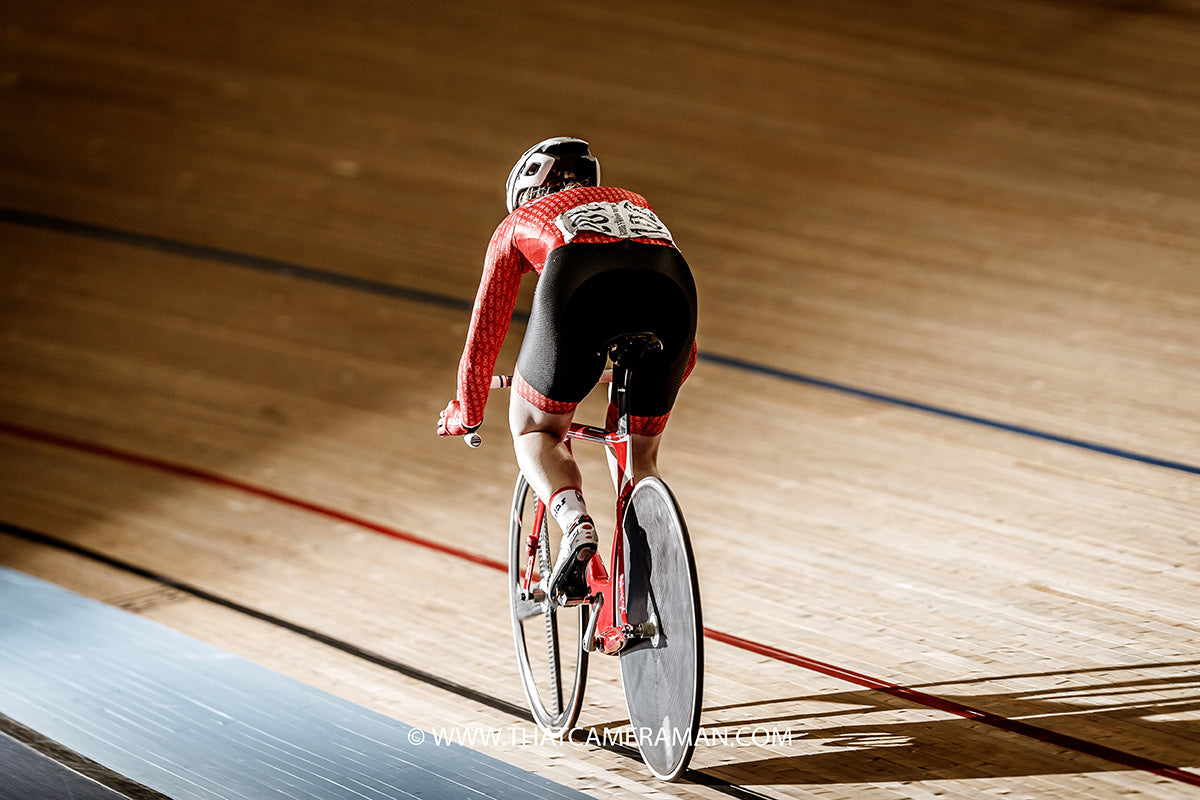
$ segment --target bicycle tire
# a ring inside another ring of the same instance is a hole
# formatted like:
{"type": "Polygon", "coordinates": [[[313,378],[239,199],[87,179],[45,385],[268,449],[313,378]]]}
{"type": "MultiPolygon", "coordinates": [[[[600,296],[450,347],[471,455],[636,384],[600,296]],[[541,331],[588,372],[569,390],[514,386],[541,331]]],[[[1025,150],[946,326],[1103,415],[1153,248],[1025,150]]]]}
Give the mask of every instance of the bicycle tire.
{"type": "Polygon", "coordinates": [[[622,527],[625,540],[627,619],[633,625],[650,621],[655,627],[653,636],[631,642],[620,654],[622,682],[633,732],[645,764],[657,778],[673,782],[686,770],[695,746],[700,721],[703,687],[703,635],[699,588],[689,536],[677,502],[663,481],[652,477],[641,480],[631,494],[622,527]]]}
{"type": "MultiPolygon", "coordinates": [[[[583,641],[588,619],[588,604],[581,604],[575,609],[556,609],[548,598],[540,602],[522,597],[522,576],[528,561],[528,526],[532,526],[535,515],[528,507],[538,505],[536,498],[523,475],[519,475],[514,490],[509,539],[509,589],[515,647],[522,683],[534,721],[550,735],[559,736],[570,731],[579,717],[586,682],[588,653],[583,641]]],[[[549,574],[553,561],[549,546],[548,525],[544,514],[538,534],[539,576],[549,574]]]]}

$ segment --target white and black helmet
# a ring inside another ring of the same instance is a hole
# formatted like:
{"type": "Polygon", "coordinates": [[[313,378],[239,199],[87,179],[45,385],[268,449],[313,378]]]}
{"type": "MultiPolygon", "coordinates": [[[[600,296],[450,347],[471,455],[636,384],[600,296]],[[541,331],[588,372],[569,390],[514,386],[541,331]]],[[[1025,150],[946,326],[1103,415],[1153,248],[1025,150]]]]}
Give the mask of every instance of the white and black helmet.
{"type": "Polygon", "coordinates": [[[554,137],[542,141],[524,153],[511,170],[506,185],[507,208],[510,213],[525,202],[573,186],[599,186],[600,174],[598,161],[590,152],[586,140],[570,137],[554,137]]]}

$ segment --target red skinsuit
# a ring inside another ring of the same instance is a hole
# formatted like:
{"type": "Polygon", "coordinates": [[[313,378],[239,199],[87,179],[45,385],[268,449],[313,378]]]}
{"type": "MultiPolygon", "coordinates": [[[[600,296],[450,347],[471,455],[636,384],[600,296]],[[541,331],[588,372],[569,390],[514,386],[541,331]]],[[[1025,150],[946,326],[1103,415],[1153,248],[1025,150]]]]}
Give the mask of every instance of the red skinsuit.
{"type": "MultiPolygon", "coordinates": [[[[628,201],[637,206],[652,210],[648,202],[638,194],[614,187],[581,187],[557,192],[521,206],[502,221],[491,238],[487,252],[465,347],[458,371],[458,396],[465,425],[474,426],[482,422],[494,366],[512,318],[522,276],[531,271],[541,274],[550,252],[565,243],[563,232],[556,226],[556,219],[566,211],[583,204],[602,201],[615,202],[628,201]]],[[[577,232],[571,242],[612,242],[620,239],[586,230],[577,232]]],[[[662,239],[636,238],[631,240],[673,247],[670,242],[662,239]]],[[[550,413],[564,413],[556,408],[543,408],[550,413]]],[[[539,396],[534,405],[547,405],[539,396]]]]}

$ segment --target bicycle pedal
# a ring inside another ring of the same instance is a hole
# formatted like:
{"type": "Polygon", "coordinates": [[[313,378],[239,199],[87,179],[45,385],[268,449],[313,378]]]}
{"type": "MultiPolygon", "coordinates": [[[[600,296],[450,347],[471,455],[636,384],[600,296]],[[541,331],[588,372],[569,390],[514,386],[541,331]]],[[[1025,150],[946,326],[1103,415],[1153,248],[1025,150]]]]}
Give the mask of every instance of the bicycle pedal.
{"type": "Polygon", "coordinates": [[[561,608],[577,606],[589,600],[586,590],[580,593],[565,591],[560,591],[556,593],[554,598],[556,606],[561,608]]]}
{"type": "Polygon", "coordinates": [[[653,639],[657,634],[657,628],[653,622],[649,621],[633,625],[630,634],[632,638],[653,639]]]}
{"type": "Polygon", "coordinates": [[[572,606],[577,605],[587,599],[589,592],[589,588],[583,570],[582,562],[577,562],[575,575],[568,573],[563,575],[552,585],[548,587],[556,603],[561,606],[572,606]]]}
{"type": "Polygon", "coordinates": [[[522,590],[520,594],[520,601],[527,602],[543,603],[546,598],[546,593],[540,588],[534,588],[528,591],[522,590]]]}

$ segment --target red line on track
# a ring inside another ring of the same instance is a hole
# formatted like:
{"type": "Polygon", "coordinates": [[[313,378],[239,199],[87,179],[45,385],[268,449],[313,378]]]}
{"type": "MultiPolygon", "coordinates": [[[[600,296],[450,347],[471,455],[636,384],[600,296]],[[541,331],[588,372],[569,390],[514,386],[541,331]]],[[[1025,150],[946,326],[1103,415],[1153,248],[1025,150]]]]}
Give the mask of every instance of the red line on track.
{"type": "MultiPolygon", "coordinates": [[[[907,701],[1134,769],[1200,787],[1200,774],[987,712],[939,697],[731,634],[705,627],[705,638],[896,697],[907,701]]],[[[152,457],[145,456],[0,420],[0,432],[19,438],[100,456],[236,490],[359,527],[498,571],[507,571],[507,564],[329,507],[212,472],[152,457]]]]}
{"type": "Polygon", "coordinates": [[[0,420],[0,431],[16,437],[101,456],[232,489],[274,501],[339,521],[362,527],[378,533],[499,571],[507,571],[507,565],[495,560],[390,527],[373,521],[283,493],[204,470],[147,456],[138,455],[117,449],[27,427],[0,420]]]}
{"type": "Polygon", "coordinates": [[[705,637],[751,652],[855,684],[927,707],[1084,754],[1200,787],[1200,774],[1039,727],[970,707],[960,703],[879,679],[730,634],[706,628],[705,637]]]}

